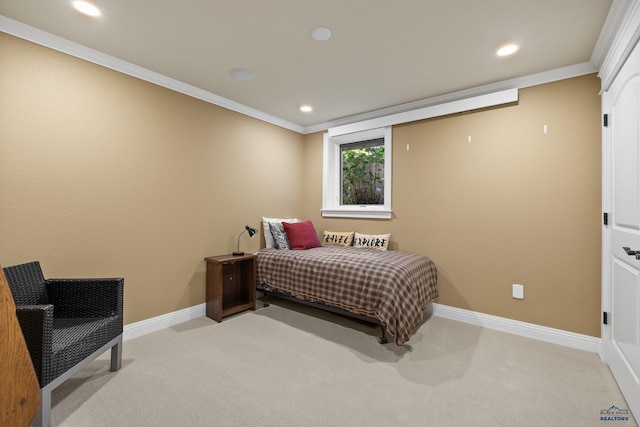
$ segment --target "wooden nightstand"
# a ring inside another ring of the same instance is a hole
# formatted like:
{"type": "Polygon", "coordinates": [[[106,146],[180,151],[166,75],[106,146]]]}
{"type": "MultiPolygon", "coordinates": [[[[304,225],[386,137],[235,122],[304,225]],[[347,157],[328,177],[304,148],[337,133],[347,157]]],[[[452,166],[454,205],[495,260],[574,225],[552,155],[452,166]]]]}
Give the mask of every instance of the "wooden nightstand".
{"type": "Polygon", "coordinates": [[[225,255],[204,258],[207,263],[206,290],[206,315],[220,323],[224,317],[249,309],[255,310],[256,290],[256,256],[252,254],[246,254],[241,256],[225,255]]]}

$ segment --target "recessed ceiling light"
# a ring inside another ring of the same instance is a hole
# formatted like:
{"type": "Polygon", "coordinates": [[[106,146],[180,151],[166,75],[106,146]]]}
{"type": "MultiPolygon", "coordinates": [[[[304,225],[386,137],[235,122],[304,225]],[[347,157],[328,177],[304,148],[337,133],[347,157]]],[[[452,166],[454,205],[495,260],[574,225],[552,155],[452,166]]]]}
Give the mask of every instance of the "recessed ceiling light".
{"type": "Polygon", "coordinates": [[[237,68],[230,70],[230,72],[231,76],[235,78],[237,80],[242,80],[246,81],[248,80],[252,80],[256,77],[255,76],[251,71],[245,69],[237,68]]]}
{"type": "Polygon", "coordinates": [[[97,17],[101,15],[101,11],[94,5],[86,1],[77,0],[72,3],[74,8],[81,13],[93,17],[97,17]]]}
{"type": "Polygon", "coordinates": [[[303,112],[308,113],[313,111],[313,108],[309,105],[303,105],[300,107],[300,111],[303,112]]]}
{"type": "Polygon", "coordinates": [[[331,36],[331,32],[328,28],[324,27],[316,27],[311,31],[311,35],[314,40],[319,41],[324,41],[328,40],[331,36]]]}
{"type": "Polygon", "coordinates": [[[508,56],[513,54],[519,49],[518,45],[514,44],[509,44],[501,47],[497,50],[496,54],[499,56],[508,56]]]}

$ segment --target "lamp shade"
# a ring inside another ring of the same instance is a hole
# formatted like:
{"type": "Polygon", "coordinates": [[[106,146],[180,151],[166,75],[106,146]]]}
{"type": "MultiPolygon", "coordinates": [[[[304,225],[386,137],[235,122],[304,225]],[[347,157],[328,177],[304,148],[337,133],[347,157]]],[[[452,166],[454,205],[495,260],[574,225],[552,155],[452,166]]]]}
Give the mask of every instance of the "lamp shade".
{"type": "Polygon", "coordinates": [[[258,230],[249,226],[250,225],[246,225],[245,228],[251,238],[253,238],[258,232],[258,230]]]}

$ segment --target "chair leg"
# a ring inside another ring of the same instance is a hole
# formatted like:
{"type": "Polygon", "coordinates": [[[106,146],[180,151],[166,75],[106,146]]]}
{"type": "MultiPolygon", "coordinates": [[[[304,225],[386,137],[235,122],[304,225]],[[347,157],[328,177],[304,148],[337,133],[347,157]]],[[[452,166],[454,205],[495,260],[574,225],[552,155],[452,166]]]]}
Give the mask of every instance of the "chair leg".
{"type": "Polygon", "coordinates": [[[40,405],[38,411],[33,420],[31,425],[34,427],[50,427],[51,423],[51,390],[46,387],[40,390],[40,405]]]}
{"type": "Polygon", "coordinates": [[[43,388],[40,389],[40,405],[38,411],[33,420],[31,425],[34,427],[50,427],[51,423],[51,394],[52,390],[74,375],[82,369],[86,364],[105,352],[109,344],[116,342],[111,347],[110,371],[116,371],[121,368],[123,335],[121,333],[117,338],[108,343],[67,371],[48,384],[43,388]]]}
{"type": "Polygon", "coordinates": [[[122,335],[120,334],[118,342],[111,348],[111,354],[110,371],[116,372],[121,368],[122,354],[122,335]]]}

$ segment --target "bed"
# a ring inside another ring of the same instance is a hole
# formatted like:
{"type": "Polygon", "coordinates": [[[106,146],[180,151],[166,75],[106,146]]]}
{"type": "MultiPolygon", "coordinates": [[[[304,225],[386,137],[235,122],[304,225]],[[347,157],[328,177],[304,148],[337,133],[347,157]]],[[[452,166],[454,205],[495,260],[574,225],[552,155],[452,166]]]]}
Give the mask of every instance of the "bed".
{"type": "Polygon", "coordinates": [[[424,309],[438,296],[436,267],[432,260],[426,256],[400,251],[386,251],[345,246],[329,245],[303,250],[261,249],[257,255],[257,283],[265,295],[285,296],[298,301],[313,304],[320,308],[340,312],[381,325],[383,334],[380,342],[386,342],[385,329],[392,335],[397,346],[406,343],[422,320],[424,309]]]}

